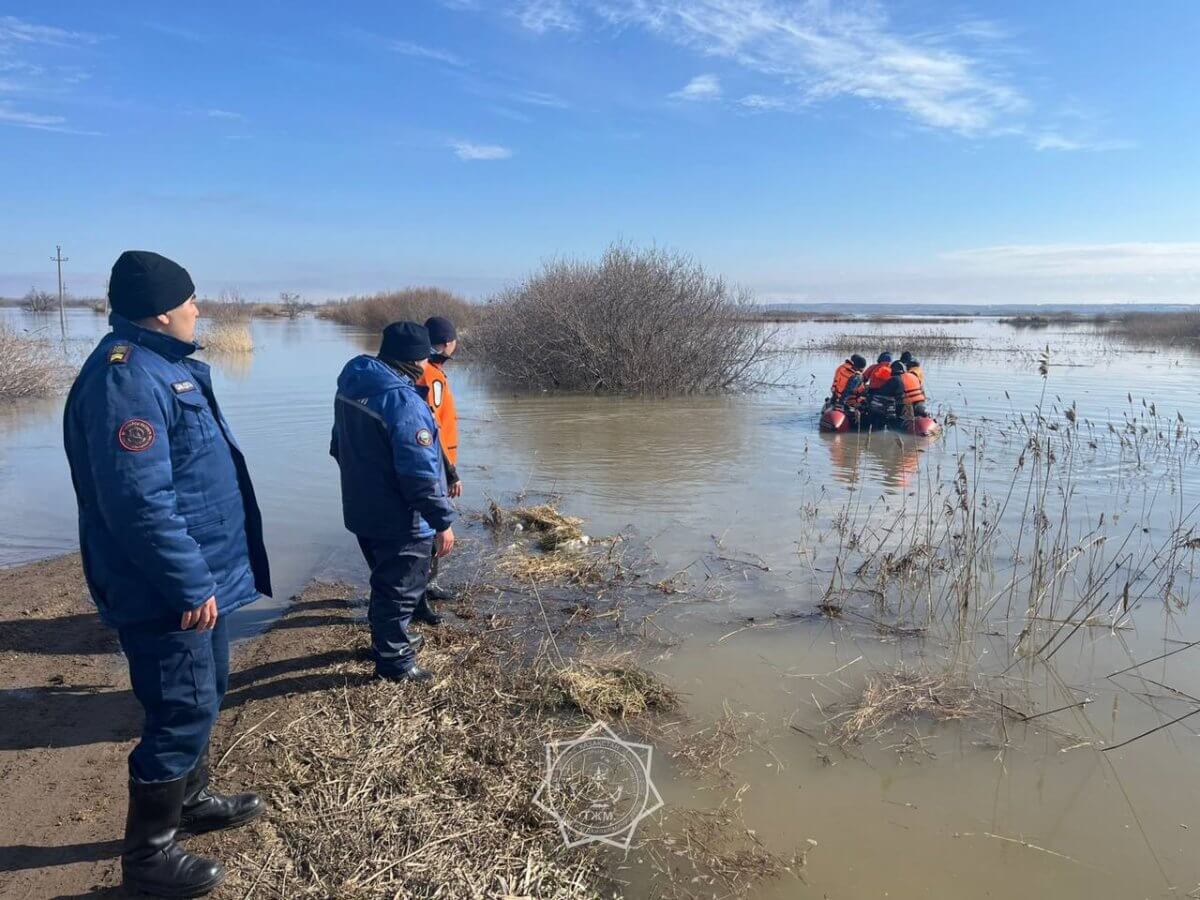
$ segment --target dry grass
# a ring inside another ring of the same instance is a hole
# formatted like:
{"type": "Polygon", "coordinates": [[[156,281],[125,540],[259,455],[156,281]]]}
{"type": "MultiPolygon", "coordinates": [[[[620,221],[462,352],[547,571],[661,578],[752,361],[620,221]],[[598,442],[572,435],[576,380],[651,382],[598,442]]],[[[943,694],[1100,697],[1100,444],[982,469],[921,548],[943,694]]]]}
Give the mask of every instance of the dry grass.
{"type": "MultiPolygon", "coordinates": [[[[604,882],[600,855],[592,848],[565,850],[555,822],[532,804],[544,772],[543,741],[558,739],[562,728],[587,724],[546,699],[560,693],[552,668],[528,668],[518,663],[516,650],[497,633],[488,635],[444,628],[430,634],[423,657],[440,675],[429,689],[364,680],[353,663],[340,666],[341,686],[287,699],[277,715],[242,742],[233,763],[265,788],[273,814],[256,828],[257,843],[230,880],[228,897],[242,897],[256,885],[260,895],[294,898],[432,898],[503,897],[600,898],[604,882]]],[[[342,628],[344,645],[365,644],[365,632],[357,626],[342,628]]]]}
{"type": "MultiPolygon", "coordinates": [[[[530,659],[523,641],[507,629],[445,626],[427,633],[421,660],[439,674],[429,686],[398,685],[367,679],[366,630],[361,624],[324,626],[303,641],[305,659],[327,658],[320,672],[297,677],[297,689],[250,702],[217,765],[223,777],[261,788],[270,806],[270,815],[246,829],[208,841],[231,864],[229,881],[216,893],[217,900],[254,897],[349,898],[401,897],[413,900],[540,898],[590,900],[618,895],[621,887],[606,877],[613,857],[594,845],[565,849],[556,821],[532,802],[545,775],[545,742],[578,737],[599,715],[640,727],[678,703],[676,693],[622,655],[554,665],[542,656],[530,659]]],[[[641,824],[638,835],[655,863],[689,870],[689,881],[673,897],[713,897],[707,885],[724,885],[721,896],[742,897],[763,879],[787,871],[787,864],[761,849],[729,812],[686,814],[679,831],[661,836],[653,820],[641,824]]],[[[345,594],[340,587],[317,585],[304,593],[316,598],[345,594]]]]}
{"type": "Polygon", "coordinates": [[[390,323],[404,320],[422,323],[431,316],[444,316],[453,321],[458,329],[469,327],[477,315],[477,307],[462,297],[440,288],[432,287],[415,287],[363,297],[352,297],[317,307],[316,316],[342,324],[372,330],[381,330],[390,323]]]}
{"type": "MultiPolygon", "coordinates": [[[[507,514],[510,519],[515,519],[525,529],[536,533],[539,548],[545,551],[551,551],[569,543],[581,541],[585,537],[581,527],[584,520],[561,514],[553,504],[548,503],[530,507],[518,507],[507,514]]],[[[501,517],[507,515],[500,510],[501,517]]]]}
{"type": "Polygon", "coordinates": [[[250,353],[254,348],[251,328],[248,319],[244,321],[225,321],[203,326],[199,339],[204,349],[219,353],[250,353]]]}
{"type": "Polygon", "coordinates": [[[0,324],[0,400],[5,401],[48,396],[54,393],[63,381],[64,365],[54,352],[49,342],[16,331],[4,324],[0,324]]]}
{"type": "Polygon", "coordinates": [[[623,573],[619,560],[610,548],[595,547],[587,551],[562,549],[549,552],[532,552],[524,545],[514,544],[495,561],[497,570],[519,582],[534,585],[556,584],[599,585],[619,580],[623,573]]]}
{"type": "Polygon", "coordinates": [[[626,719],[638,716],[650,711],[659,712],[677,708],[679,696],[650,673],[634,665],[627,655],[588,662],[574,661],[561,668],[540,672],[540,677],[546,679],[560,690],[568,705],[595,719],[626,719]]]}
{"type": "Polygon", "coordinates": [[[984,685],[967,680],[963,675],[948,671],[934,672],[914,670],[902,665],[894,671],[876,673],[870,676],[860,698],[847,709],[834,716],[829,723],[833,743],[841,746],[876,739],[900,725],[919,720],[942,722],[995,717],[1005,711],[998,698],[984,685]]]}
{"type": "Polygon", "coordinates": [[[805,350],[834,353],[841,355],[860,353],[872,360],[881,352],[889,349],[898,357],[899,352],[907,350],[919,358],[932,357],[943,357],[974,350],[975,346],[972,337],[953,335],[943,329],[931,329],[921,334],[857,333],[840,333],[811,340],[804,345],[805,350]]]}
{"type": "Polygon", "coordinates": [[[672,815],[666,824],[670,835],[648,843],[645,849],[654,867],[662,877],[657,879],[651,895],[655,900],[694,900],[698,898],[737,898],[747,896],[765,881],[778,879],[789,873],[801,878],[812,842],[786,860],[766,849],[754,832],[747,827],[738,808],[726,804],[711,810],[686,809],[672,815]]]}

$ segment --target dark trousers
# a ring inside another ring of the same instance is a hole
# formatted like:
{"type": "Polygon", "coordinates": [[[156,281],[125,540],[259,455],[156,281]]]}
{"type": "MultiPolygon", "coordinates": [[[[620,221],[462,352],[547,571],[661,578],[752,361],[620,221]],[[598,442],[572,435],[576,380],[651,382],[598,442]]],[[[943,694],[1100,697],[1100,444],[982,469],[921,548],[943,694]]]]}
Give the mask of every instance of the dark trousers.
{"type": "Polygon", "coordinates": [[[159,626],[138,626],[119,629],[118,636],[128,663],[133,692],[146,713],[141,739],[129,756],[129,771],[132,779],[141,782],[173,781],[190,773],[207,747],[211,731],[228,685],[229,649],[227,616],[220,616],[215,627],[208,631],[170,629],[159,626]]]}
{"type": "Polygon", "coordinates": [[[401,674],[414,664],[415,658],[408,632],[413,612],[424,596],[430,573],[433,539],[402,541],[382,540],[359,536],[358,541],[364,557],[371,570],[368,617],[372,638],[372,654],[379,672],[389,674],[401,674]]]}

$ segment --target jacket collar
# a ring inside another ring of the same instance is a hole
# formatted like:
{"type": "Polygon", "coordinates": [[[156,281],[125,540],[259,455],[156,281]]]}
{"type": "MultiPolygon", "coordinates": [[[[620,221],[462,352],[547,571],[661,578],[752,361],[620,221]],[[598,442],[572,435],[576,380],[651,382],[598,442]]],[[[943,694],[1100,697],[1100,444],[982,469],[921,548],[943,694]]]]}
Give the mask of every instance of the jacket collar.
{"type": "Polygon", "coordinates": [[[144,328],[116,313],[110,313],[109,321],[113,330],[113,334],[120,338],[143,346],[169,359],[177,361],[189,356],[200,349],[198,343],[182,341],[170,335],[144,328]]]}

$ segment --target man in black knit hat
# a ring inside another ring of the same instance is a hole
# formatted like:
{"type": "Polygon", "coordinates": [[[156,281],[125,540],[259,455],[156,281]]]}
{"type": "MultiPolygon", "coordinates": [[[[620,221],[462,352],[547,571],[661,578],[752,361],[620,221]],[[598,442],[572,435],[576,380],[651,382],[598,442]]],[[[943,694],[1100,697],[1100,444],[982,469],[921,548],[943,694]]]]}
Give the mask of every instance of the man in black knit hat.
{"type": "Polygon", "coordinates": [[[129,757],[129,807],[121,862],[125,887],[158,896],[193,897],[212,891],[225,877],[221,864],[185,851],[175,838],[244,824],[264,812],[262,802],[253,794],[226,796],[209,791],[208,742],[229,679],[228,614],[271,591],[261,518],[244,458],[214,396],[208,365],[194,360],[197,308],[193,283],[187,271],[166,257],[147,251],[126,251],[113,266],[109,286],[112,328],[85,362],[68,395],[64,415],[64,442],[79,507],[80,546],[86,580],[103,622],[116,629],[127,661],[133,692],[146,713],[141,738],[129,757]]]}

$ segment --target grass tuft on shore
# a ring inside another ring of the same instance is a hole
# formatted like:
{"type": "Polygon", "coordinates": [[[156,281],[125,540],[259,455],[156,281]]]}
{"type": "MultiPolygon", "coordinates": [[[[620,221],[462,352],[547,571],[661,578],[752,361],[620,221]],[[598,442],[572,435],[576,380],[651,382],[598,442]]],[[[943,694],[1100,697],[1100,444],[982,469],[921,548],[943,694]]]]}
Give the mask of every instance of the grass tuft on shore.
{"type": "Polygon", "coordinates": [[[597,719],[606,718],[628,719],[651,711],[660,712],[675,709],[679,703],[679,695],[647,671],[636,666],[626,656],[590,662],[573,661],[561,668],[542,671],[539,676],[558,689],[569,706],[597,719]]]}

